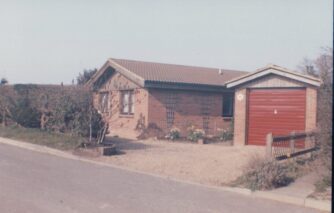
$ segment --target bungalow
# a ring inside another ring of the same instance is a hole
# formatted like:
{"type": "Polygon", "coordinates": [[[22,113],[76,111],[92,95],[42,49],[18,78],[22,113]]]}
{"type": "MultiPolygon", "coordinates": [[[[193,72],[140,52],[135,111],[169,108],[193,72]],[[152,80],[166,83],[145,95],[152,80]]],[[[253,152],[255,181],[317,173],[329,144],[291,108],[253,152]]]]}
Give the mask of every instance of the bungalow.
{"type": "Polygon", "coordinates": [[[187,135],[187,128],[192,125],[203,130],[209,135],[216,135],[218,128],[230,129],[234,131],[234,144],[239,145],[251,144],[256,145],[265,145],[265,135],[270,132],[277,134],[284,134],[294,131],[302,131],[314,129],[316,125],[316,118],[317,88],[320,84],[319,79],[288,70],[275,65],[270,65],[250,73],[241,71],[168,64],[118,59],[109,59],[95,75],[87,83],[94,91],[94,106],[102,113],[104,118],[108,121],[111,133],[132,138],[137,137],[143,130],[153,127],[166,133],[173,127],[178,127],[183,135],[187,135]]]}

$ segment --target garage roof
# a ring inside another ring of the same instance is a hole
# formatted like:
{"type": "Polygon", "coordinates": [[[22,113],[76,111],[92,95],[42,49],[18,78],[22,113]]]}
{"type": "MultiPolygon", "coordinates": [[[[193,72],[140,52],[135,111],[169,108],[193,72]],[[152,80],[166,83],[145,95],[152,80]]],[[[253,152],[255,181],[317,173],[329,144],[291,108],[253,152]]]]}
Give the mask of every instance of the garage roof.
{"type": "Polygon", "coordinates": [[[291,79],[307,84],[319,87],[321,83],[320,79],[307,75],[302,74],[294,71],[292,71],[280,66],[272,64],[270,64],[266,66],[255,71],[236,78],[228,81],[226,83],[226,87],[229,88],[233,88],[251,81],[262,77],[271,74],[273,74],[291,79]]]}

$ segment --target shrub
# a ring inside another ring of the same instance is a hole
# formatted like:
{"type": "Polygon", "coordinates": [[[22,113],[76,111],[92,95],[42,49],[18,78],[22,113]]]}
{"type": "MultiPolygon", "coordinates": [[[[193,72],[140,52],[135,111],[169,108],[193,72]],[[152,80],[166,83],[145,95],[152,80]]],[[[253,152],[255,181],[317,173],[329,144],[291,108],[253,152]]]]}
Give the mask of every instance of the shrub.
{"type": "Polygon", "coordinates": [[[11,86],[4,85],[0,86],[0,115],[6,119],[13,121],[24,127],[35,128],[39,128],[53,132],[68,133],[79,136],[89,136],[91,126],[93,138],[97,136],[97,132],[103,127],[102,117],[98,113],[93,107],[92,102],[92,93],[86,88],[79,86],[36,85],[29,84],[18,84],[11,86]]]}
{"type": "Polygon", "coordinates": [[[103,124],[101,115],[93,108],[90,106],[90,102],[88,98],[74,98],[70,96],[66,95],[61,97],[55,106],[51,116],[46,125],[46,128],[51,131],[59,132],[64,133],[69,132],[75,135],[88,137],[90,129],[90,121],[92,126],[92,136],[96,137],[99,130],[102,128],[103,124]]]}
{"type": "Polygon", "coordinates": [[[159,138],[164,138],[165,136],[165,134],[161,128],[155,123],[149,123],[147,127],[142,130],[140,134],[137,138],[138,139],[142,140],[154,137],[159,138]]]}
{"type": "Polygon", "coordinates": [[[12,117],[11,117],[15,122],[24,127],[33,128],[39,128],[40,126],[40,122],[39,117],[40,119],[40,114],[37,109],[36,109],[32,107],[28,98],[19,98],[16,103],[11,109],[11,113],[12,117]]]}
{"type": "Polygon", "coordinates": [[[205,134],[205,131],[201,129],[195,129],[195,126],[190,126],[188,129],[188,138],[190,141],[194,141],[195,142],[199,140],[200,139],[204,138],[205,134]]]}
{"type": "Polygon", "coordinates": [[[217,131],[218,129],[218,136],[221,141],[228,141],[233,139],[233,132],[229,129],[222,129],[218,128],[217,131]]]}
{"type": "Polygon", "coordinates": [[[294,181],[297,176],[297,168],[294,163],[284,162],[278,162],[274,160],[267,160],[263,158],[256,157],[250,160],[247,166],[243,172],[243,174],[236,182],[252,190],[267,190],[280,187],[285,186],[289,184],[294,181]]]}
{"type": "Polygon", "coordinates": [[[325,175],[321,180],[320,180],[315,183],[316,191],[321,192],[326,191],[326,189],[332,186],[332,179],[330,174],[325,175]]]}
{"type": "Polygon", "coordinates": [[[180,129],[179,129],[175,127],[171,128],[169,132],[165,137],[166,139],[175,140],[180,138],[180,129]]]}

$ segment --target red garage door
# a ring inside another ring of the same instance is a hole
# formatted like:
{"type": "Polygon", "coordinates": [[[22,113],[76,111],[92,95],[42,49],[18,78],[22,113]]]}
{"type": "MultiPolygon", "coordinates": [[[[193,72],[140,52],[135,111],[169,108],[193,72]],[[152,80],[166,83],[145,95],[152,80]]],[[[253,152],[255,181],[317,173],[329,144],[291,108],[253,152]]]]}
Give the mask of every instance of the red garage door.
{"type": "Polygon", "coordinates": [[[305,117],[306,93],[305,89],[250,89],[248,92],[248,127],[247,140],[249,145],[265,145],[266,138],[266,134],[271,132],[275,135],[283,135],[288,134],[292,131],[305,131],[305,117]]]}

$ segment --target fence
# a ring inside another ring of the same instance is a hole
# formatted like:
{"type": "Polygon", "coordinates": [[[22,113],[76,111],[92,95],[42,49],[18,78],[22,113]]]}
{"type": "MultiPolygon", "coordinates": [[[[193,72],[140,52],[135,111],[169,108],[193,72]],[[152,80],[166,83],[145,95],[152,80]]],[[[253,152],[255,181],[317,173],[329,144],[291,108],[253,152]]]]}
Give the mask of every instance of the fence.
{"type": "Polygon", "coordinates": [[[314,132],[302,132],[300,133],[292,132],[288,135],[280,136],[273,136],[272,133],[267,134],[266,143],[266,152],[267,158],[279,160],[290,158],[309,153],[318,149],[318,147],[316,143],[315,138],[316,133],[314,132]]]}

